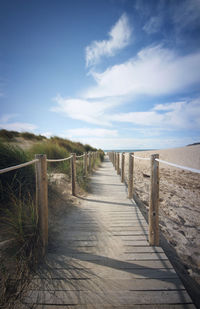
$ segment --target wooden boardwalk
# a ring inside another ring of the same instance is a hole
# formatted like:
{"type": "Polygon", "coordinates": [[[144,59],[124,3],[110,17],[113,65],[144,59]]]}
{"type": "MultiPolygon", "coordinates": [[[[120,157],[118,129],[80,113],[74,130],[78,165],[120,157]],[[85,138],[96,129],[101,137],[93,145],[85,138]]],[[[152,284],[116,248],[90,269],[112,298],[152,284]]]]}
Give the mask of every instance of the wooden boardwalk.
{"type": "Polygon", "coordinates": [[[66,308],[70,309],[93,308],[142,308],[154,309],[159,308],[165,309],[170,308],[178,309],[185,308],[195,308],[189,296],[161,247],[150,247],[147,238],[148,226],[137,206],[127,199],[126,187],[122,184],[107,157],[102,166],[91,178],[91,185],[92,193],[82,199],[80,207],[75,207],[67,216],[63,217],[63,231],[53,249],[49,250],[47,257],[48,263],[44,265],[31,284],[31,289],[23,301],[24,305],[35,304],[35,308],[55,309],[66,308]]]}

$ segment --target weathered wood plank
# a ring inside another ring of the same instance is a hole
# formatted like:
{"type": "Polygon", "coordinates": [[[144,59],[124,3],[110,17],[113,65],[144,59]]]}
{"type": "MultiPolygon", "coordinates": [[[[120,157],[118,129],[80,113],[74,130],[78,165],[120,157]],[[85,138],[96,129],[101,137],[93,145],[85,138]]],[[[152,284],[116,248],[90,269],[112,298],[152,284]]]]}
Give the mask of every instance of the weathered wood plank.
{"type": "Polygon", "coordinates": [[[112,298],[113,305],[121,305],[126,304],[132,305],[137,304],[169,304],[192,303],[191,299],[187,293],[187,292],[181,290],[179,291],[134,291],[112,292],[108,291],[106,294],[103,292],[98,292],[94,293],[89,291],[55,291],[52,293],[48,291],[30,291],[24,302],[29,303],[46,304],[65,305],[92,304],[103,304],[107,302],[112,298]]]}
{"type": "Polygon", "coordinates": [[[30,290],[49,291],[85,291],[89,290],[90,291],[96,289],[101,290],[118,291],[125,290],[129,291],[156,290],[185,290],[184,286],[178,278],[162,280],[158,279],[136,279],[132,280],[128,279],[122,279],[116,280],[112,279],[108,279],[92,278],[94,279],[80,280],[56,279],[52,280],[44,279],[34,279],[29,287],[30,290]]]}
{"type": "Polygon", "coordinates": [[[167,279],[174,278],[178,278],[176,272],[172,269],[165,269],[159,268],[161,269],[141,268],[128,268],[118,269],[103,267],[97,264],[96,267],[88,268],[57,269],[51,270],[43,271],[38,277],[42,279],[66,279],[70,280],[71,279],[81,279],[79,280],[97,278],[111,279],[115,278],[119,280],[119,279],[152,278],[152,279],[159,278],[167,279]]]}
{"type": "Polygon", "coordinates": [[[61,257],[48,261],[48,268],[59,269],[65,269],[74,267],[85,268],[92,268],[95,264],[118,269],[135,268],[150,268],[155,269],[159,268],[166,269],[173,268],[171,263],[167,260],[140,260],[130,261],[111,259],[103,257],[99,258],[99,259],[87,261],[88,260],[81,260],[74,258],[62,256],[61,257]]]}
{"type": "MultiPolygon", "coordinates": [[[[192,304],[189,303],[185,304],[142,304],[136,305],[135,303],[133,308],[133,305],[122,305],[116,304],[118,305],[108,304],[101,304],[73,305],[62,305],[62,307],[59,305],[46,305],[44,304],[40,305],[34,304],[34,309],[85,309],[196,309],[196,307],[192,304]]],[[[27,309],[27,304],[23,304],[21,303],[17,305],[15,302],[15,308],[18,309],[27,309]]],[[[29,306],[28,304],[28,308],[30,308],[29,306]]]]}

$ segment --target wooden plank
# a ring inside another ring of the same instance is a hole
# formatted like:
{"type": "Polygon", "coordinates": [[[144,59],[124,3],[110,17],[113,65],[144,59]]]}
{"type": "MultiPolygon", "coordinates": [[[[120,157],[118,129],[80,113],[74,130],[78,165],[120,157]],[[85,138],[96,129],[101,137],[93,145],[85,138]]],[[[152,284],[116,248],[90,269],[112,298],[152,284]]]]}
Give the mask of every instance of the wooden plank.
{"type": "Polygon", "coordinates": [[[131,238],[126,240],[125,237],[129,237],[127,236],[121,236],[123,237],[122,241],[123,241],[125,246],[127,246],[128,245],[133,247],[138,244],[139,241],[146,241],[146,243],[145,243],[148,248],[149,248],[148,237],[148,235],[136,233],[135,235],[131,235],[131,238]]]}
{"type": "Polygon", "coordinates": [[[103,304],[108,303],[111,299],[113,305],[120,305],[149,304],[169,304],[192,303],[191,299],[187,293],[187,292],[181,290],[179,291],[132,291],[112,292],[108,291],[106,294],[103,292],[99,292],[93,293],[89,291],[88,292],[80,291],[55,291],[53,293],[46,291],[45,293],[41,291],[30,291],[24,300],[24,303],[50,304],[59,305],[70,305],[85,304],[85,305],[92,304],[103,304]]]}
{"type": "Polygon", "coordinates": [[[168,259],[166,255],[164,254],[166,253],[156,253],[152,252],[154,253],[124,253],[125,255],[126,261],[127,259],[130,260],[166,260],[168,259]]]}
{"type": "MultiPolygon", "coordinates": [[[[157,304],[149,305],[145,304],[141,305],[134,305],[134,308],[133,307],[132,305],[122,305],[102,304],[96,304],[90,305],[86,304],[88,305],[75,305],[71,306],[66,305],[62,305],[62,309],[195,309],[197,308],[192,304],[157,304]]],[[[60,305],[37,305],[33,307],[35,308],[33,309],[60,309],[60,305]]],[[[26,307],[21,307],[18,309],[27,309],[27,305],[26,307]]]]}
{"type": "Polygon", "coordinates": [[[134,252],[134,253],[138,252],[142,253],[146,253],[155,252],[164,253],[163,249],[160,247],[155,247],[151,246],[153,247],[148,246],[144,247],[135,247],[131,245],[133,244],[129,244],[129,241],[128,244],[126,242],[125,249],[126,251],[124,252],[129,253],[134,252]]]}
{"type": "Polygon", "coordinates": [[[134,279],[149,278],[153,279],[158,278],[169,279],[174,278],[178,278],[176,272],[172,269],[167,269],[137,268],[124,268],[120,269],[110,268],[100,265],[96,265],[90,268],[85,268],[53,269],[44,271],[38,275],[38,278],[45,279],[69,279],[67,280],[76,279],[81,279],[79,280],[96,278],[109,279],[134,279]]]}
{"type": "Polygon", "coordinates": [[[51,260],[48,260],[48,268],[58,269],[77,268],[77,267],[82,268],[90,268],[94,267],[95,264],[118,269],[127,269],[132,268],[130,269],[139,268],[149,268],[156,269],[160,268],[164,269],[172,269],[173,267],[169,261],[170,260],[141,260],[129,261],[112,259],[100,257],[92,260],[86,261],[88,260],[82,260],[65,256],[64,255],[51,260]]]}
{"type": "Polygon", "coordinates": [[[179,278],[174,278],[173,280],[147,279],[148,278],[142,279],[136,279],[132,280],[128,279],[118,279],[120,280],[93,278],[95,279],[80,280],[56,279],[52,280],[44,279],[34,279],[29,287],[29,290],[50,291],[84,291],[97,289],[100,290],[119,291],[123,290],[126,291],[158,290],[185,290],[185,289],[179,278]]]}
{"type": "Polygon", "coordinates": [[[147,233],[148,235],[148,227],[146,226],[136,225],[137,224],[133,225],[126,225],[116,226],[112,226],[108,227],[110,231],[111,228],[113,231],[117,231],[121,230],[122,231],[127,230],[138,231],[142,231],[146,234],[147,233]]]}
{"type": "Polygon", "coordinates": [[[136,235],[137,231],[139,234],[142,233],[144,234],[144,232],[141,228],[141,230],[137,230],[133,231],[135,230],[131,231],[116,231],[116,232],[114,231],[112,232],[113,236],[127,236],[136,235]]]}

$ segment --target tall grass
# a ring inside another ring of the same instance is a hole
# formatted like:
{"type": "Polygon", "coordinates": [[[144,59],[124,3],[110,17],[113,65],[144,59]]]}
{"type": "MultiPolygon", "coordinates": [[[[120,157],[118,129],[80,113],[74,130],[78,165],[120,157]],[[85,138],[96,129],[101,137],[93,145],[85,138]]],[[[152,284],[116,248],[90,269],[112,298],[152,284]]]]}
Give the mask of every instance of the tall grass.
{"type": "MultiPolygon", "coordinates": [[[[70,153],[63,147],[58,144],[51,141],[47,141],[45,142],[39,143],[32,146],[29,150],[29,156],[33,158],[34,158],[35,154],[46,154],[48,159],[62,159],[70,156],[70,153]]],[[[48,163],[48,172],[54,172],[70,174],[70,162],[68,161],[62,161],[64,162],[60,162],[48,163]]]]}
{"type": "Polygon", "coordinates": [[[37,226],[37,220],[38,222],[35,205],[30,195],[22,198],[22,196],[17,196],[12,192],[10,192],[12,204],[9,209],[5,209],[1,217],[0,223],[3,230],[5,229],[8,238],[12,240],[12,245],[2,252],[0,258],[0,297],[1,305],[5,308],[9,308],[11,303],[15,301],[20,295],[23,290],[28,283],[30,278],[29,275],[35,268],[40,257],[40,244],[37,226]]]}
{"type": "Polygon", "coordinates": [[[8,142],[14,140],[18,137],[21,137],[27,140],[32,140],[41,141],[45,139],[46,139],[46,137],[42,135],[36,135],[32,133],[28,132],[24,132],[10,131],[3,129],[1,129],[0,132],[0,138],[2,141],[6,141],[8,142]]]}
{"type": "MultiPolygon", "coordinates": [[[[24,195],[28,193],[33,193],[34,191],[35,177],[34,166],[31,165],[26,167],[16,170],[5,173],[0,175],[0,210],[2,209],[2,205],[7,204],[11,201],[10,196],[10,192],[13,192],[17,197],[19,194],[19,192],[23,192],[24,195]]],[[[25,152],[19,147],[10,145],[11,144],[0,143],[0,169],[24,163],[30,160],[29,154],[25,152]]]]}
{"type": "Polygon", "coordinates": [[[76,153],[76,155],[80,155],[85,152],[91,151],[95,151],[97,150],[89,145],[84,145],[79,142],[73,142],[67,139],[60,138],[60,137],[55,136],[50,139],[50,140],[52,143],[57,144],[62,147],[66,149],[69,153],[76,153]]]}

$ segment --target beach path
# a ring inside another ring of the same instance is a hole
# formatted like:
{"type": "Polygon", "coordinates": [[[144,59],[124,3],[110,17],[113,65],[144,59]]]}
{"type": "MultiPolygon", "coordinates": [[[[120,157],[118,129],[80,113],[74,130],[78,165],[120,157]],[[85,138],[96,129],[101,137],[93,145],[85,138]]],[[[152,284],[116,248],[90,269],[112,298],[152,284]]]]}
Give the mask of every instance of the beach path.
{"type": "Polygon", "coordinates": [[[126,308],[146,308],[151,309],[160,308],[172,308],[176,309],[187,308],[195,308],[190,297],[161,247],[150,247],[147,238],[148,226],[137,205],[127,198],[127,190],[114,169],[107,157],[100,167],[91,177],[91,193],[81,198],[81,203],[68,214],[63,217],[60,223],[62,232],[57,235],[56,243],[49,248],[46,259],[46,263],[43,264],[31,283],[29,291],[23,299],[24,306],[35,304],[34,308],[56,309],[65,308],[71,309],[98,308],[126,308]]]}

